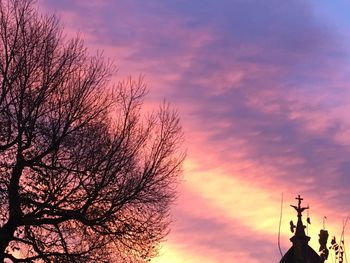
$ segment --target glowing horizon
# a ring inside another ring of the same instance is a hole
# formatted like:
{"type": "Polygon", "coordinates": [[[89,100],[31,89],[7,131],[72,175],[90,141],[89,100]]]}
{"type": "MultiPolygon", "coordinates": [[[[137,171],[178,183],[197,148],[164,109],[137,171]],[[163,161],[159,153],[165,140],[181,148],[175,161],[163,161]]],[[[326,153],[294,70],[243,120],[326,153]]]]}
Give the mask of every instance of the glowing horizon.
{"type": "MultiPolygon", "coordinates": [[[[68,35],[80,34],[91,51],[104,50],[104,55],[114,61],[119,69],[115,81],[130,75],[136,78],[143,74],[150,90],[148,105],[157,105],[165,98],[180,112],[188,150],[182,183],[179,187],[179,197],[172,210],[171,233],[163,244],[158,258],[153,259],[151,263],[195,263],[234,262],[255,263],[279,262],[280,256],[277,243],[282,192],[284,197],[281,231],[281,248],[285,253],[290,246],[289,220],[296,220],[296,212],[288,205],[295,204],[295,198],[299,193],[304,199],[303,205],[309,205],[312,224],[307,229],[311,240],[310,245],[318,252],[318,233],[322,226],[323,217],[327,216],[326,227],[332,235],[339,237],[350,207],[349,175],[350,171],[350,91],[349,86],[350,74],[350,20],[348,16],[350,4],[343,1],[330,1],[293,0],[281,5],[279,1],[241,1],[237,0],[205,1],[129,1],[96,0],[87,2],[82,0],[68,1],[40,0],[39,5],[44,11],[56,13],[60,18],[68,35]]],[[[350,231],[346,228],[346,238],[350,231]]]]}

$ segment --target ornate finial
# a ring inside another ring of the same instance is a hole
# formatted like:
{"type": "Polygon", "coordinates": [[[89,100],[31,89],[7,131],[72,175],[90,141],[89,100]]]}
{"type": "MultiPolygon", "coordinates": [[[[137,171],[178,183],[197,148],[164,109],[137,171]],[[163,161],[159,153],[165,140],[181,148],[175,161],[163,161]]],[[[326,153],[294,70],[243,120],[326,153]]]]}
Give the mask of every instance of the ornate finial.
{"type": "Polygon", "coordinates": [[[298,213],[298,217],[301,217],[302,216],[302,212],[307,209],[309,209],[308,205],[307,207],[301,207],[301,201],[304,199],[299,195],[297,195],[299,196],[294,199],[298,200],[298,206],[291,205],[298,213]]]}
{"type": "Polygon", "coordinates": [[[302,196],[298,195],[299,196],[294,199],[298,200],[298,206],[300,209],[301,201],[304,199],[300,197],[302,196]]]}
{"type": "Polygon", "coordinates": [[[305,242],[307,243],[310,239],[305,233],[305,226],[303,225],[302,218],[302,212],[307,209],[309,209],[309,207],[303,207],[301,206],[301,202],[303,199],[299,194],[297,198],[296,196],[296,200],[298,201],[298,205],[297,206],[291,205],[297,212],[298,219],[297,222],[295,229],[294,236],[290,239],[293,243],[294,244],[296,242],[305,242]]]}

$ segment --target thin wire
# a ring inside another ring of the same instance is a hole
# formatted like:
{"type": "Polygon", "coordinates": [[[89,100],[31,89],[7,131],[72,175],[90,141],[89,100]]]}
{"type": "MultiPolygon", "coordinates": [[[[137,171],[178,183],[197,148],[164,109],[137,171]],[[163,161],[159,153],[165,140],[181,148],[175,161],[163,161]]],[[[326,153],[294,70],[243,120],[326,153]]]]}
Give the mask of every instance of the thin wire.
{"type": "Polygon", "coordinates": [[[347,255],[345,249],[345,237],[344,239],[345,234],[345,230],[349,217],[348,215],[345,221],[343,221],[343,227],[341,237],[342,242],[343,240],[343,252],[345,256],[345,259],[346,263],[348,263],[347,255]]]}
{"type": "MultiPolygon", "coordinates": [[[[309,214],[309,210],[311,209],[307,209],[307,225],[306,223],[307,236],[309,234],[308,229],[309,225],[308,227],[309,223],[309,219],[310,221],[309,214]]],[[[309,207],[309,204],[306,206],[309,207]]]]}
{"type": "Polygon", "coordinates": [[[281,195],[281,200],[280,215],[279,223],[278,238],[278,245],[279,251],[281,255],[281,257],[283,257],[283,253],[281,249],[280,242],[281,225],[282,218],[283,202],[283,191],[281,195]]]}

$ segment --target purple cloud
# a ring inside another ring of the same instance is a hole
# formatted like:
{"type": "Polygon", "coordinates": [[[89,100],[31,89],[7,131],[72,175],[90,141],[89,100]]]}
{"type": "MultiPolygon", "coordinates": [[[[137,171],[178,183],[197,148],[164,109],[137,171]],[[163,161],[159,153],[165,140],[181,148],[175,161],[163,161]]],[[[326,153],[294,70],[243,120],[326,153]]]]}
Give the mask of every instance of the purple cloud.
{"type": "MultiPolygon", "coordinates": [[[[107,50],[109,56],[116,57],[120,68],[133,74],[143,73],[150,82],[152,100],[160,101],[164,96],[180,109],[189,145],[189,159],[194,159],[203,165],[203,171],[214,165],[222,167],[235,177],[251,182],[278,195],[283,191],[302,192],[334,213],[341,215],[350,209],[348,191],[350,184],[348,177],[350,170],[350,122],[346,113],[350,110],[349,75],[349,39],[343,28],[329,20],[335,13],[324,16],[316,2],[301,0],[289,1],[281,4],[279,0],[260,1],[222,0],[187,1],[183,0],[145,1],[90,1],[39,1],[49,11],[54,10],[62,17],[68,29],[77,30],[87,36],[87,45],[107,50]],[[234,163],[250,163],[243,168],[236,168],[234,163]],[[209,155],[213,162],[203,161],[209,155]],[[276,189],[275,185],[284,187],[276,189]]],[[[243,250],[247,247],[255,247],[246,251],[253,261],[266,262],[278,259],[278,255],[272,255],[266,251],[274,250],[275,245],[248,229],[233,231],[242,227],[240,222],[221,221],[213,215],[202,216],[186,214],[187,210],[175,209],[174,214],[180,222],[175,224],[172,236],[186,239],[186,233],[193,233],[194,239],[185,241],[203,251],[210,245],[224,255],[231,249],[243,250]],[[215,236],[215,240],[202,238],[207,235],[215,236]],[[266,254],[266,258],[259,257],[266,254]]]]}

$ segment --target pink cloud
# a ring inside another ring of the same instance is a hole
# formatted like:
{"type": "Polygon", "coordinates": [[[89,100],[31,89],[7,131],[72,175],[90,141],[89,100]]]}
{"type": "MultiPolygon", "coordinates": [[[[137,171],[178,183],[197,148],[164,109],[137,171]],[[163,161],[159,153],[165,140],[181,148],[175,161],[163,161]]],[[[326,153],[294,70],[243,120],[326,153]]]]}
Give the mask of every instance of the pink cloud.
{"type": "MultiPolygon", "coordinates": [[[[346,60],[349,51],[329,25],[313,14],[313,3],[306,1],[293,1],[282,7],[278,1],[223,1],[219,6],[214,0],[198,5],[189,1],[140,2],[136,1],[95,1],[88,5],[80,1],[55,1],[39,2],[49,10],[56,10],[64,22],[69,33],[79,30],[92,50],[103,49],[108,57],[115,59],[119,69],[116,79],[131,75],[144,74],[150,88],[149,104],[153,107],[165,97],[180,111],[188,145],[188,158],[185,165],[184,181],[177,206],[173,210],[174,223],[172,232],[160,258],[164,262],[230,262],[238,260],[248,263],[278,261],[279,257],[276,245],[280,194],[285,192],[286,207],[293,201],[295,195],[301,193],[310,204],[315,223],[312,227],[313,246],[317,248],[317,234],[324,214],[329,218],[328,227],[334,234],[339,233],[339,226],[349,208],[348,195],[349,182],[347,178],[350,168],[349,154],[350,124],[348,119],[349,103],[348,80],[349,66],[346,60]]],[[[289,245],[288,221],[296,217],[291,209],[285,209],[282,231],[282,240],[284,251],[289,245]]]]}

